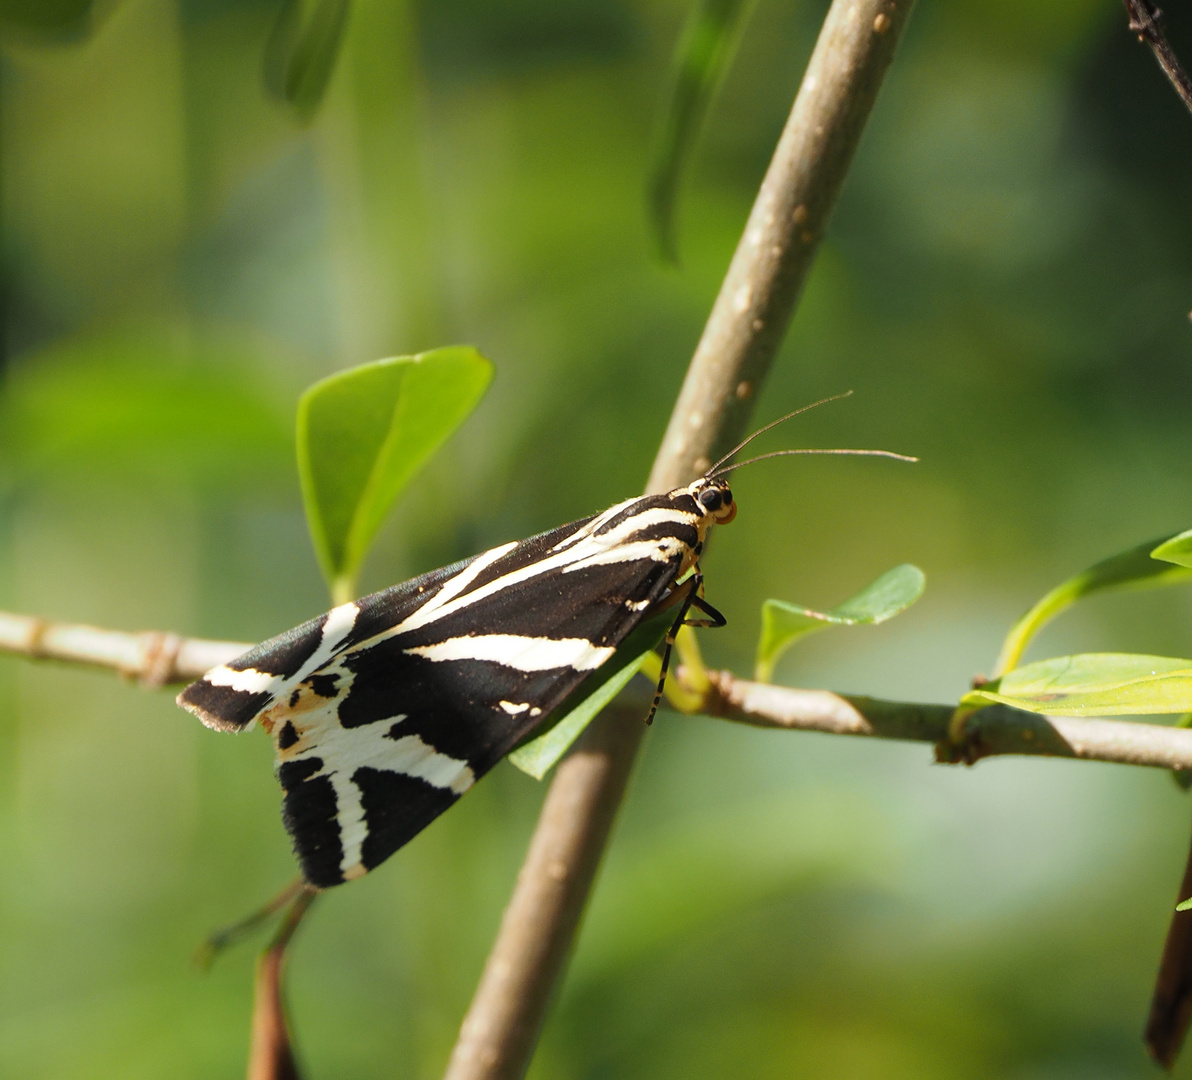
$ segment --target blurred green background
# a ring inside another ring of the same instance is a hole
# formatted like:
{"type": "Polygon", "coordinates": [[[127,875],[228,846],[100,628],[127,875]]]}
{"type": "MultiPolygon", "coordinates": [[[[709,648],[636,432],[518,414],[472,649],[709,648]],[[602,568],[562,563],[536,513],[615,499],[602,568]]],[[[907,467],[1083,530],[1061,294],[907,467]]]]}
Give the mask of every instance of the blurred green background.
{"type": "MultiPolygon", "coordinates": [[[[324,104],[309,127],[265,90],[261,63],[280,5],[274,0],[133,0],[87,5],[0,4],[0,216],[4,377],[0,406],[0,605],[53,618],[257,641],[320,611],[328,602],[303,523],[292,450],[293,407],[303,386],[340,366],[458,341],[477,345],[499,369],[488,399],[401,501],[364,572],[369,590],[598,509],[640,490],[682,376],[805,64],[825,2],[758,0],[696,153],[679,205],[680,269],[653,258],[642,194],[685,4],[679,0],[356,0],[324,104]]],[[[872,120],[780,361],[758,404],[758,422],[849,387],[856,396],[790,424],[771,445],[875,445],[922,456],[916,468],[849,459],[774,461],[742,473],[735,485],[742,512],[707,559],[708,595],[731,625],[702,639],[709,661],[748,673],[764,597],[828,606],[902,560],[928,572],[926,599],[889,625],[820,635],[786,656],[779,680],[919,700],[953,701],[992,662],[1009,623],[1050,585],[1111,552],[1191,525],[1192,123],[1112,0],[922,0],[872,120]]],[[[930,748],[753,730],[664,714],[653,729],[532,1078],[1108,1078],[1152,1075],[1139,1036],[1188,841],[1189,801],[1163,773],[1073,762],[994,760],[972,770],[932,766],[930,748]]],[[[248,911],[293,876],[266,739],[205,731],[171,700],[98,674],[4,659],[0,675],[0,1075],[19,1079],[242,1076],[254,950],[244,947],[199,976],[188,958],[208,930],[248,911]]],[[[296,942],[289,986],[299,1051],[311,1077],[432,1077],[440,1074],[530,833],[544,787],[506,766],[378,872],[325,898],[296,942]]],[[[1046,631],[1031,656],[1106,649],[1192,656],[1192,597],[1174,590],[1094,600],[1046,631]]],[[[1192,15],[1172,4],[1172,41],[1192,58],[1192,15]]]]}

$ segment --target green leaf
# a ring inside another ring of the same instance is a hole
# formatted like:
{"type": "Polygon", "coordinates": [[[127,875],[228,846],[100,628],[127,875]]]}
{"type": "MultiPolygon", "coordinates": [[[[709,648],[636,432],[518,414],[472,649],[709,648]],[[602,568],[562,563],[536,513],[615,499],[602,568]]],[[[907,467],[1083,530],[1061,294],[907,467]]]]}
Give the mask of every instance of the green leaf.
{"type": "Polygon", "coordinates": [[[546,730],[510,753],[507,759],[518,768],[540,781],[565,753],[593,719],[626,685],[665,634],[674,617],[673,612],[664,612],[636,628],[608,661],[588,677],[545,721],[546,730]]]}
{"type": "Polygon", "coordinates": [[[641,665],[652,650],[646,650],[628,662],[545,733],[511,752],[507,759],[522,771],[539,780],[554,766],[598,713],[617,695],[637,672],[641,665]]]}
{"type": "Polygon", "coordinates": [[[313,6],[299,0],[285,0],[266,47],[264,69],[266,85],[274,94],[289,104],[304,124],[312,120],[325,94],[340,50],[350,8],[350,0],[314,0],[313,6]],[[303,9],[312,6],[308,15],[303,9]]]}
{"type": "Polygon", "coordinates": [[[850,599],[826,612],[821,612],[773,599],[765,600],[762,609],[762,629],[758,645],[755,673],[756,681],[767,682],[772,677],[774,666],[780,655],[798,639],[835,625],[878,624],[894,616],[917,601],[925,589],[925,576],[920,569],[910,564],[902,564],[888,571],[850,599]]]}
{"type": "Polygon", "coordinates": [[[700,129],[717,83],[735,48],[749,3],[744,0],[697,0],[682,33],[673,58],[669,107],[656,149],[648,189],[649,212],[660,252],[668,262],[677,262],[677,246],[674,228],[674,210],[680,177],[700,129]]]}
{"type": "Polygon", "coordinates": [[[1190,550],[1189,542],[1177,543],[1192,533],[1182,533],[1172,537],[1152,540],[1101,561],[1053,589],[1043,597],[1012,627],[1005,640],[994,671],[994,678],[1003,675],[1017,666],[1028,644],[1044,625],[1078,600],[1107,590],[1158,587],[1182,583],[1192,580],[1192,570],[1185,564],[1174,566],[1180,559],[1157,554],[1170,546],[1174,555],[1190,550]]]}
{"type": "Polygon", "coordinates": [[[493,365],[472,347],[448,347],[412,356],[387,359],[343,371],[311,386],[300,398],[297,420],[298,466],[308,523],[317,555],[338,603],[352,596],[358,571],[379,526],[398,494],[419,468],[472,411],[491,382],[493,365]]]}
{"type": "Polygon", "coordinates": [[[1183,567],[1192,568],[1192,529],[1174,536],[1160,544],[1150,553],[1152,558],[1176,564],[1183,567]]]}
{"type": "Polygon", "coordinates": [[[1083,654],[1054,658],[1025,665],[965,695],[960,704],[979,707],[996,702],[1033,712],[1063,716],[1164,714],[1192,711],[1192,660],[1132,654],[1083,654]]]}
{"type": "Polygon", "coordinates": [[[1192,909],[1192,897],[1177,904],[1175,910],[1178,912],[1186,911],[1192,909]]]}

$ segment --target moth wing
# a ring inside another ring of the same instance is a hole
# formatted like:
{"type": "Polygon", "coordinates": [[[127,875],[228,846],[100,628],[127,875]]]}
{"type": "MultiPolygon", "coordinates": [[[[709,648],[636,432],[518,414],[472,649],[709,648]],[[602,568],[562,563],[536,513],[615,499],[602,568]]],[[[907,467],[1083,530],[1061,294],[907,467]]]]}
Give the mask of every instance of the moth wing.
{"type": "Polygon", "coordinates": [[[649,558],[575,565],[562,572],[532,573],[577,526],[573,525],[491,552],[459,568],[425,604],[429,610],[445,594],[455,599],[426,614],[415,606],[404,619],[344,649],[260,717],[275,739],[279,777],[285,793],[283,816],[307,881],[322,888],[363,875],[415,836],[531,732],[597,668],[670,590],[679,562],[649,558]]]}
{"type": "Polygon", "coordinates": [[[630,500],[597,515],[443,568],[341,607],[271,640],[209,673],[180,694],[178,702],[214,728],[242,731],[258,719],[274,738],[279,778],[284,790],[283,816],[307,881],[321,888],[363,875],[412,838],[536,727],[599,666],[670,591],[687,550],[697,542],[694,529],[671,517],[659,499],[630,500]],[[636,515],[648,505],[665,519],[642,529],[636,515]],[[634,543],[617,540],[617,529],[632,533],[634,543]]]}
{"type": "Polygon", "coordinates": [[[177,703],[198,717],[206,726],[223,731],[237,732],[247,730],[262,713],[286,699],[303,679],[316,672],[355,641],[376,632],[378,628],[398,622],[422,604],[426,596],[473,561],[467,560],[426,574],[332,610],[257,645],[234,660],[213,669],[179,693],[177,703]]]}

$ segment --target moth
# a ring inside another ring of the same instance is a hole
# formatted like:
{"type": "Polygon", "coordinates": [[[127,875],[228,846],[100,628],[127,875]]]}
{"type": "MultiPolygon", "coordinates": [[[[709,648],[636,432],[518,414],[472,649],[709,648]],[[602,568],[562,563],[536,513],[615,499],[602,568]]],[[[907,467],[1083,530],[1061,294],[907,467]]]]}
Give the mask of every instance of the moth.
{"type": "MultiPolygon", "coordinates": [[[[695,482],[667,493],[628,499],[600,513],[523,540],[509,543],[341,606],[253,648],[187,687],[176,700],[209,727],[237,733],[259,723],[272,736],[283,797],[283,818],[307,884],[321,889],[358,878],[384,861],[462,796],[507,753],[531,736],[592,672],[601,667],[641,623],[674,608],[650,719],[660,700],[673,638],[693,607],[705,616],[697,625],[724,626],[724,617],[703,600],[699,560],[712,525],[731,523],[738,509],[720,466],[739,446],[695,482]]],[[[783,453],[871,453],[895,457],[883,451],[777,451],[783,453]]]]}
{"type": "Polygon", "coordinates": [[[504,756],[525,739],[648,617],[674,605],[678,624],[696,603],[720,626],[725,620],[697,596],[701,575],[693,573],[711,525],[731,522],[737,508],[725,479],[704,478],[664,495],[627,499],[602,513],[489,551],[341,606],[261,644],[189,686],[176,699],[210,728],[241,732],[257,722],[272,735],[284,798],[283,816],[307,883],[320,888],[351,880],[374,868],[448,808],[504,756]]]}

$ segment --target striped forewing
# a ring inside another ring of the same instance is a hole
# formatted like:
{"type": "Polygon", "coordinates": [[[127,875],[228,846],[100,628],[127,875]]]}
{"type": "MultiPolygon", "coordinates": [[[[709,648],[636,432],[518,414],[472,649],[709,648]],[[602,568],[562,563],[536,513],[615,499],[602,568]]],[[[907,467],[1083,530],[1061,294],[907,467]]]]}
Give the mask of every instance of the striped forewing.
{"type": "Polygon", "coordinates": [[[239,731],[258,718],[274,737],[286,822],[308,882],[323,887],[363,874],[413,837],[525,737],[593,671],[606,661],[635,626],[666,596],[697,541],[697,508],[688,495],[632,499],[598,515],[491,551],[338,608],[258,647],[186,689],[178,700],[212,726],[239,731]]]}

